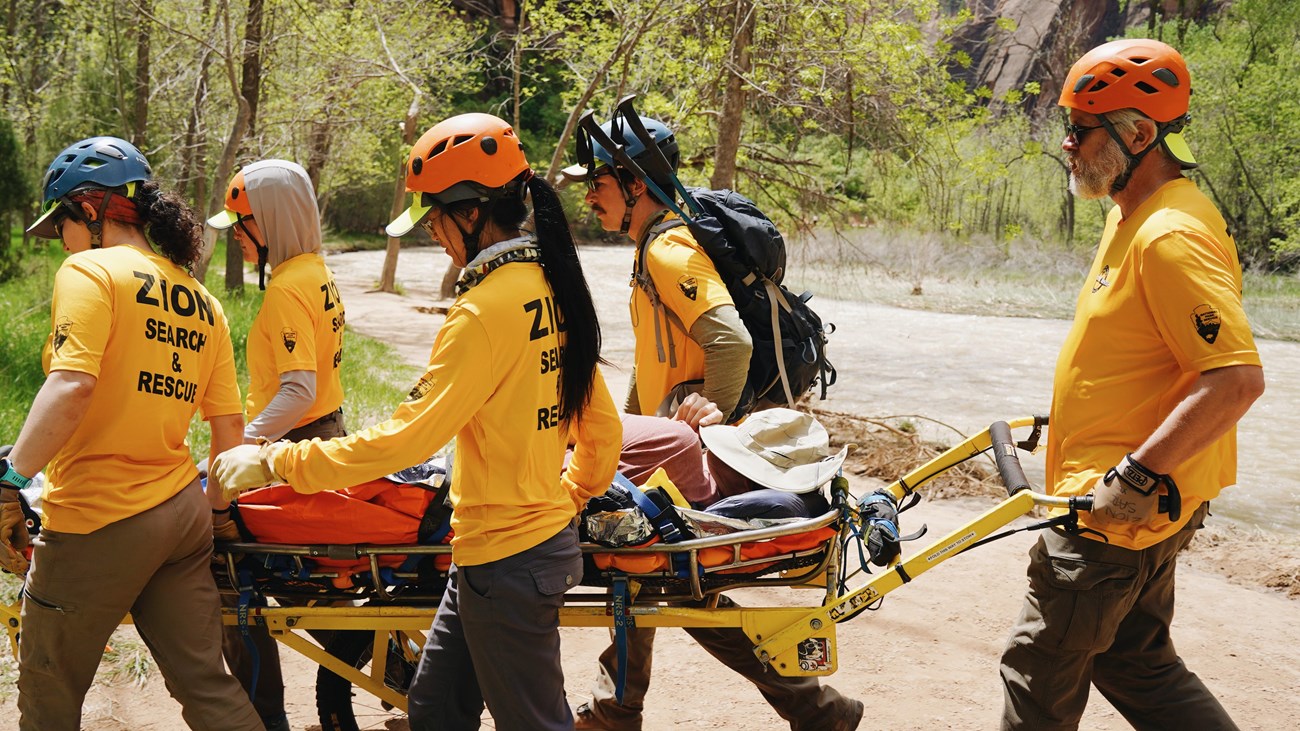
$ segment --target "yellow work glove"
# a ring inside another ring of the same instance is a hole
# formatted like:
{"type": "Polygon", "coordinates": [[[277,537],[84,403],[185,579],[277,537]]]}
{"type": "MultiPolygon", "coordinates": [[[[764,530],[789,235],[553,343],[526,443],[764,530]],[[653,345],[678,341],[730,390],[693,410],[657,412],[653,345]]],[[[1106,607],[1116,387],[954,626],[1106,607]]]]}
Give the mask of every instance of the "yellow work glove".
{"type": "Polygon", "coordinates": [[[29,563],[24,552],[30,541],[26,520],[19,501],[15,499],[0,502],[0,567],[20,576],[25,576],[29,567],[29,563]]]}
{"type": "Polygon", "coordinates": [[[217,456],[210,469],[209,479],[215,481],[225,500],[233,501],[241,492],[286,481],[273,470],[274,458],[281,450],[290,446],[289,442],[263,442],[257,445],[240,445],[232,448],[217,456]]]}

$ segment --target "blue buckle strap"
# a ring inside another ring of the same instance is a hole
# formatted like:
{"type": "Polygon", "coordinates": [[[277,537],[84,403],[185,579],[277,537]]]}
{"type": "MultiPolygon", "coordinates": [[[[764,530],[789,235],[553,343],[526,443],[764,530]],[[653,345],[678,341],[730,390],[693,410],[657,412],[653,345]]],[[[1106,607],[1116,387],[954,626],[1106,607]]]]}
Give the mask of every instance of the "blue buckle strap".
{"type": "Polygon", "coordinates": [[[237,617],[238,627],[244,644],[249,653],[251,660],[252,671],[249,690],[249,697],[250,703],[255,701],[260,672],[260,654],[249,633],[249,610],[257,595],[254,589],[251,571],[241,570],[238,573],[239,585],[239,595],[237,609],[237,617]]]}
{"type": "Polygon", "coordinates": [[[630,596],[627,576],[616,574],[613,578],[612,591],[612,603],[613,623],[617,656],[617,669],[615,681],[615,696],[618,703],[622,703],[625,690],[627,673],[628,631],[635,627],[635,622],[629,611],[630,596]]]}
{"type": "Polygon", "coordinates": [[[638,509],[643,512],[663,541],[667,543],[674,543],[686,540],[691,537],[685,533],[681,518],[674,505],[661,506],[656,503],[643,491],[620,473],[615,473],[614,482],[627,490],[633,499],[638,509]]]}

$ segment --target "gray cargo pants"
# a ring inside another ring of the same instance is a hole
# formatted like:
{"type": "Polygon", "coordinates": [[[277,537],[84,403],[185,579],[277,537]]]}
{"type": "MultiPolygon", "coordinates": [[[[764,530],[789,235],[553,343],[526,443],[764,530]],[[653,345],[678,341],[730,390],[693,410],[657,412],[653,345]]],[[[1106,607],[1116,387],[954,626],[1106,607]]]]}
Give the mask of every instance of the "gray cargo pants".
{"type": "Polygon", "coordinates": [[[447,585],[408,695],[410,724],[413,731],[472,731],[479,728],[482,709],[485,703],[499,731],[560,731],[573,728],[574,721],[565,696],[560,654],[559,615],[565,592],[581,579],[582,563],[576,529],[571,526],[537,546],[491,563],[463,567],[453,564],[447,585]]]}

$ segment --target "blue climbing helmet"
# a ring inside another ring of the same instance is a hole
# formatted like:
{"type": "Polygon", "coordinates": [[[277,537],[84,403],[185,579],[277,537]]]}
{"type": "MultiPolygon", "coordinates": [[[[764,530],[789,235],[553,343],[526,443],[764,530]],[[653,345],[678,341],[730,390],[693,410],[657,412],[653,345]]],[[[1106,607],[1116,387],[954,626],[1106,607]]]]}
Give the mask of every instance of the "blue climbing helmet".
{"type": "MultiPolygon", "coordinates": [[[[618,167],[611,153],[580,130],[576,138],[578,164],[563,169],[562,174],[571,181],[582,182],[599,173],[600,168],[607,166],[613,169],[618,167]]],[[[615,119],[601,125],[601,130],[615,143],[622,146],[630,158],[643,167],[649,151],[645,144],[626,127],[621,116],[616,115],[615,119]]],[[[680,153],[674,132],[663,123],[652,118],[638,115],[645,128],[675,170],[679,167],[680,153]]],[[[668,185],[670,181],[663,181],[662,187],[668,185]]]]}
{"type": "Polygon", "coordinates": [[[87,223],[97,247],[102,223],[102,214],[114,192],[133,199],[137,184],[152,179],[152,169],[142,152],[131,143],[117,137],[101,136],[86,139],[73,144],[57,155],[48,167],[42,182],[42,214],[26,231],[41,238],[54,239],[60,238],[54,219],[59,212],[87,223]],[[98,220],[88,222],[80,207],[71,201],[72,195],[88,189],[102,189],[108,192],[101,204],[98,220]]]}

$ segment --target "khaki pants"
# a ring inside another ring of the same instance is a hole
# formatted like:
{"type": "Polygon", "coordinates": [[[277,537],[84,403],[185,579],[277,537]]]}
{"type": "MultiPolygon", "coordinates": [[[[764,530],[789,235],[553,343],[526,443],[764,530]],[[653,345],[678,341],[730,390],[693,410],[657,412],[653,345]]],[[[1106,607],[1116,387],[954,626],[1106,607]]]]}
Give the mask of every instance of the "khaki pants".
{"type": "MultiPolygon", "coordinates": [[[[717,660],[754,684],[771,707],[788,722],[792,731],[818,731],[856,728],[863,709],[861,703],[843,695],[830,686],[821,685],[817,677],[784,677],[760,663],[753,653],[753,643],[740,628],[685,628],[686,632],[717,660]]],[[[641,730],[643,702],[650,683],[655,627],[633,628],[628,634],[627,665],[623,703],[616,701],[617,647],[612,643],[599,657],[599,674],[589,707],[593,716],[603,726],[621,731],[637,731],[641,730]]],[[[735,606],[734,602],[724,597],[718,606],[735,606]]],[[[701,688],[691,687],[693,693],[701,688]]]]}
{"type": "MultiPolygon", "coordinates": [[[[247,642],[238,626],[224,626],[222,633],[222,652],[227,664],[244,689],[251,695],[258,714],[269,727],[285,718],[284,687],[278,643],[262,625],[249,624],[247,642]],[[248,646],[249,641],[257,651],[256,662],[248,646]],[[255,668],[258,673],[256,689],[252,684],[255,668]]],[[[347,435],[341,409],[287,432],[282,439],[290,441],[303,441],[315,438],[328,439],[347,435]]],[[[223,595],[221,599],[222,606],[233,608],[238,606],[239,596],[223,595]]]]}
{"type": "Polygon", "coordinates": [[[1176,555],[1190,542],[1209,511],[1206,503],[1194,514],[1185,529],[1155,546],[1135,551],[1055,530],[1044,533],[1030,552],[1029,587],[1024,606],[1002,658],[1001,669],[1005,695],[1003,730],[1057,731],[1077,729],[1084,711],[1091,683],[1139,731],[1166,729],[1206,731],[1233,730],[1237,728],[1215,697],[1177,655],[1169,631],[1174,611],[1176,555]]]}
{"type": "Polygon", "coordinates": [[[209,566],[213,549],[209,505],[196,480],[175,496],[152,509],[84,535],[43,531],[36,540],[33,567],[27,581],[20,643],[19,706],[21,731],[75,731],[80,728],[81,707],[111,634],[129,610],[138,631],[157,662],[169,692],[181,704],[183,717],[189,728],[204,731],[261,731],[263,727],[236,680],[223,670],[220,651],[220,618],[217,592],[209,566]]]}

